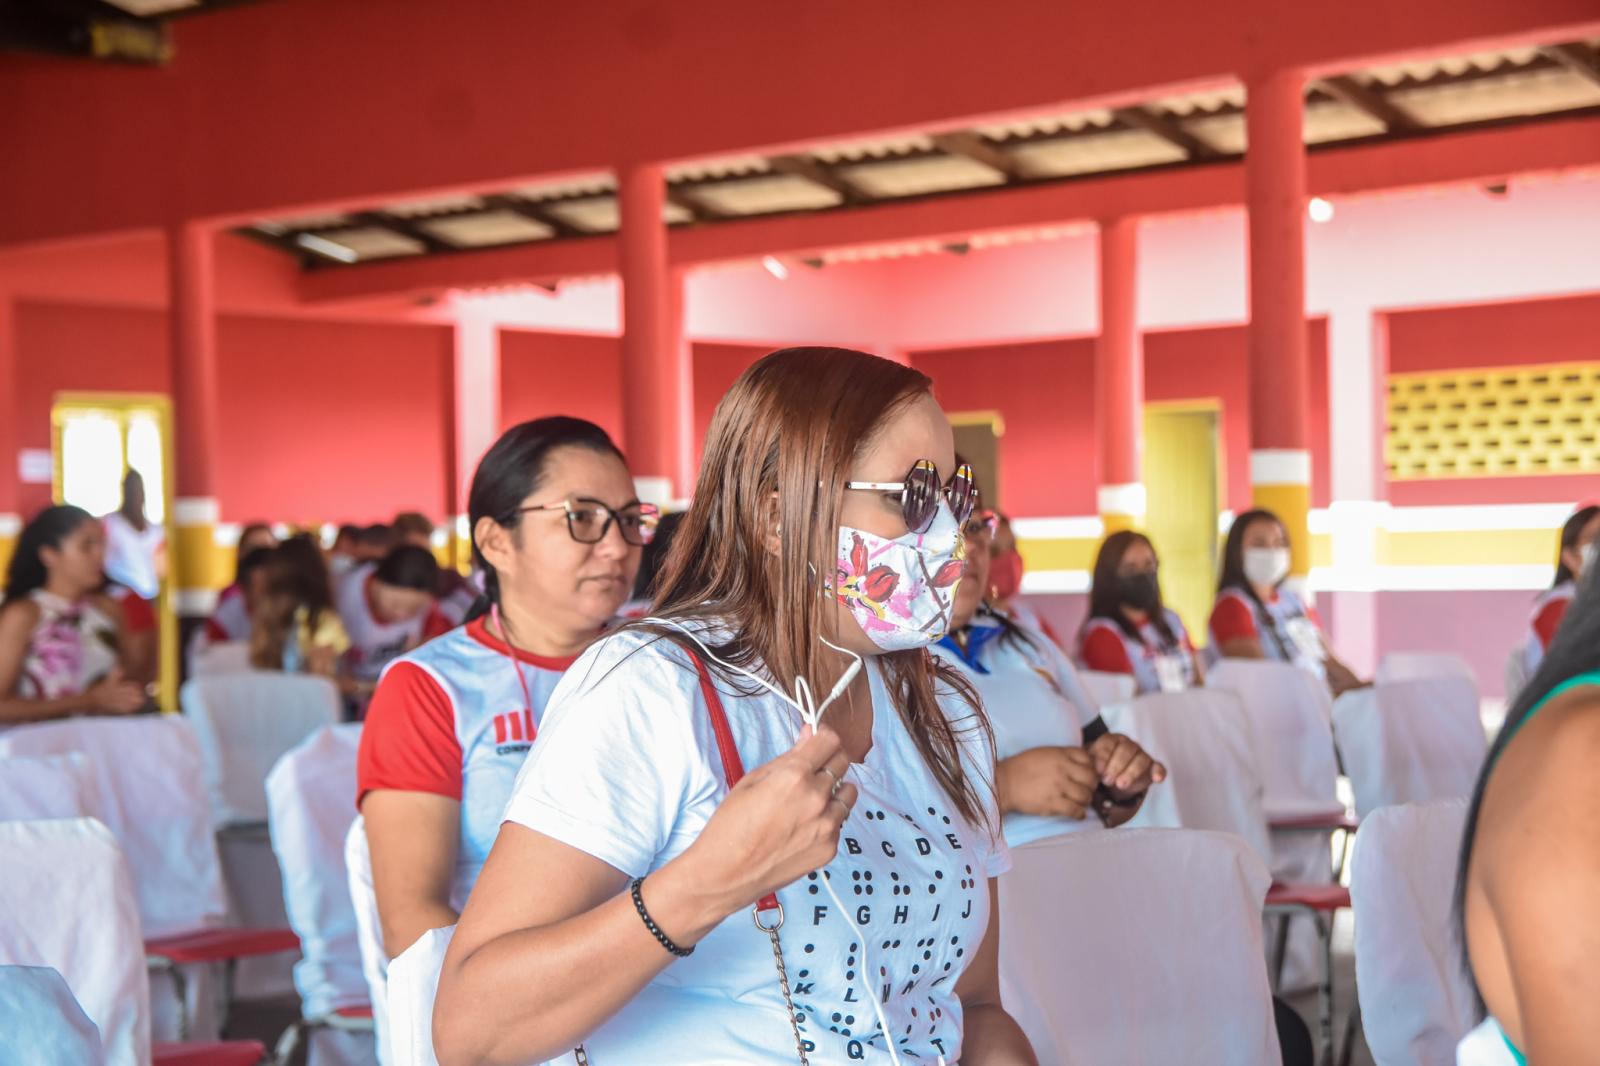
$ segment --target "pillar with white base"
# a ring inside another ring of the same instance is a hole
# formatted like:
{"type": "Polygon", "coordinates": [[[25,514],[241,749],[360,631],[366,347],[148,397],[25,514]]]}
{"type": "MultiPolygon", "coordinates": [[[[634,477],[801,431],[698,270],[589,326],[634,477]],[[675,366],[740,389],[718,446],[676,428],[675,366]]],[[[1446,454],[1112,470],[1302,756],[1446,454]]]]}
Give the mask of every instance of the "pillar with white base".
{"type": "Polygon", "coordinates": [[[1306,159],[1303,138],[1304,78],[1298,70],[1274,72],[1248,81],[1246,114],[1248,147],[1245,160],[1249,234],[1249,345],[1251,476],[1254,505],[1275,512],[1288,530],[1292,555],[1291,574],[1303,579],[1310,569],[1309,513],[1311,473],[1308,426],[1309,402],[1309,363],[1305,317],[1305,209],[1306,159]]]}

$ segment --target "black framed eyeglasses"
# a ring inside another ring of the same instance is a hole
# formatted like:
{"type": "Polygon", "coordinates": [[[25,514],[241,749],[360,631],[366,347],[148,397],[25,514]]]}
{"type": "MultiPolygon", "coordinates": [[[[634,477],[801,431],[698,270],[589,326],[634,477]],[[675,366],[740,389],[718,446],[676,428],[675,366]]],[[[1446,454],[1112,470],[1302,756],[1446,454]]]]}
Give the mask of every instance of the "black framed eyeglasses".
{"type": "Polygon", "coordinates": [[[845,489],[899,494],[903,517],[909,531],[922,534],[930,528],[936,516],[938,503],[941,495],[946,499],[958,526],[965,526],[976,505],[978,492],[971,465],[961,464],[947,483],[941,481],[936,464],[926,458],[916,461],[901,482],[845,482],[845,489]]]}
{"type": "Polygon", "coordinates": [[[605,538],[613,523],[617,524],[623,538],[628,544],[644,547],[653,541],[660,518],[660,511],[655,505],[635,503],[616,510],[599,501],[583,499],[575,503],[568,501],[519,508],[517,513],[558,510],[564,512],[569,533],[573,540],[586,544],[597,544],[605,538]]]}

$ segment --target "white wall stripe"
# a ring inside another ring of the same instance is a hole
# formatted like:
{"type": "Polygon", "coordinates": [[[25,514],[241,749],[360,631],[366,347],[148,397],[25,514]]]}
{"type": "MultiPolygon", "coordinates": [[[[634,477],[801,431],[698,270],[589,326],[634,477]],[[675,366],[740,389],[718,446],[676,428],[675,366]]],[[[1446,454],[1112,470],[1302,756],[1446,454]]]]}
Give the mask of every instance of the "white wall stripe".
{"type": "Polygon", "coordinates": [[[1058,570],[1054,571],[1026,571],[1023,577],[1021,591],[1025,594],[1080,594],[1089,592],[1092,576],[1089,571],[1075,570],[1058,570]]]}
{"type": "Polygon", "coordinates": [[[1250,455],[1251,485],[1309,485],[1311,481],[1311,457],[1309,451],[1286,449],[1252,450],[1250,455]]]}
{"type": "Polygon", "coordinates": [[[1104,524],[1099,516],[1067,516],[1066,517],[1016,518],[1012,520],[1012,530],[1019,539],[1031,540],[1058,539],[1097,539],[1104,535],[1104,524]]]}
{"type": "Polygon", "coordinates": [[[215,497],[179,497],[174,502],[174,519],[177,525],[182,526],[217,525],[220,519],[220,505],[215,497]]]}
{"type": "Polygon", "coordinates": [[[175,604],[178,615],[194,617],[207,617],[214,611],[219,594],[216,590],[204,589],[177,589],[175,596],[175,604]]]}
{"type": "MultiPolygon", "coordinates": [[[[1538,591],[1550,586],[1554,567],[1542,565],[1313,567],[1306,580],[1306,588],[1313,593],[1323,592],[1438,591],[1461,592],[1494,591],[1538,591]]],[[[1026,571],[1022,586],[1023,594],[1064,594],[1087,593],[1091,584],[1092,573],[1082,570],[1026,571]]]]}
{"type": "Polygon", "coordinates": [[[15,538],[20,534],[23,524],[20,516],[12,513],[0,513],[0,537],[8,538],[15,538]]]}
{"type": "Polygon", "coordinates": [[[1111,514],[1139,517],[1143,517],[1147,510],[1147,489],[1142,483],[1105,484],[1098,488],[1097,497],[1098,509],[1102,515],[1111,514]]]}

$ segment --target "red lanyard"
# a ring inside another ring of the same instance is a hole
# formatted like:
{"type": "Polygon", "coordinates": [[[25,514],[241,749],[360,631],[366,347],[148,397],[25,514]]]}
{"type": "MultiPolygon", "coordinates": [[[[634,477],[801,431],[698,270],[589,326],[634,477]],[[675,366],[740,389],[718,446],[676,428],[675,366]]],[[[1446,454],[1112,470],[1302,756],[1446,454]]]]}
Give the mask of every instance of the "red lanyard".
{"type": "Polygon", "coordinates": [[[526,720],[529,730],[527,740],[531,743],[534,738],[535,724],[533,718],[530,692],[514,647],[511,642],[509,633],[500,616],[497,605],[490,605],[491,620],[500,632],[500,638],[505,646],[505,653],[514,669],[524,698],[526,720]]]}

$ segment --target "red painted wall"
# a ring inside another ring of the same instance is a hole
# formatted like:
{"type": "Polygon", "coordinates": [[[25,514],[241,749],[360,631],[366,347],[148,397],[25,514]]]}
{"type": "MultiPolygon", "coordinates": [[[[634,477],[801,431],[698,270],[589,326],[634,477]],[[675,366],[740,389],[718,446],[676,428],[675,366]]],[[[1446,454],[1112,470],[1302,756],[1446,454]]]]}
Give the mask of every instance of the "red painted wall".
{"type": "MultiPolygon", "coordinates": [[[[916,352],[912,364],[934,378],[936,393],[947,411],[999,410],[1007,430],[999,442],[1003,504],[1015,516],[1087,515],[1096,513],[1095,415],[1092,395],[1094,339],[1078,339],[916,352]]],[[[1224,506],[1239,512],[1250,506],[1247,345],[1243,326],[1146,333],[1146,399],[1152,402],[1218,398],[1221,402],[1220,435],[1225,454],[1224,506]]],[[[1313,505],[1326,506],[1330,494],[1326,320],[1307,322],[1311,366],[1310,428],[1313,441],[1313,505]]]]}
{"type": "Polygon", "coordinates": [[[502,328],[500,335],[502,364],[501,383],[501,421],[504,428],[529,419],[559,414],[589,419],[602,427],[626,450],[622,424],[620,342],[617,337],[535,332],[502,328]]]}
{"type": "MultiPolygon", "coordinates": [[[[1581,296],[1392,312],[1388,317],[1389,367],[1392,373],[1433,372],[1469,368],[1569,362],[1600,361],[1600,293],[1581,296]]],[[[1403,505],[1526,503],[1593,499],[1599,491],[1595,476],[1550,475],[1544,476],[1390,481],[1390,502],[1403,505]]]]}
{"type": "Polygon", "coordinates": [[[452,332],[439,326],[349,324],[282,319],[223,317],[219,324],[221,454],[218,469],[224,520],[329,521],[339,519],[385,520],[400,510],[419,510],[439,520],[445,515],[452,332]]]}
{"type": "Polygon", "coordinates": [[[703,443],[717,404],[742,372],[758,359],[772,351],[775,347],[714,343],[698,343],[693,346],[694,406],[694,452],[697,469],[703,450],[703,443]]]}
{"type": "MultiPolygon", "coordinates": [[[[219,320],[221,438],[217,456],[222,520],[324,521],[381,519],[405,508],[443,515],[451,343],[449,330],[435,326],[353,324],[319,321],[225,316],[219,320]]],[[[50,406],[60,391],[170,391],[166,316],[158,311],[26,302],[17,305],[19,447],[50,448],[50,406]]],[[[49,502],[49,485],[23,486],[22,508],[26,514],[49,502]]]]}
{"type": "Polygon", "coordinates": [[[912,366],[934,378],[936,397],[947,412],[999,410],[1006,429],[998,444],[1001,507],[1013,516],[1026,517],[1094,514],[1096,495],[1093,377],[1094,339],[1076,339],[915,352],[911,356],[912,366]]]}

